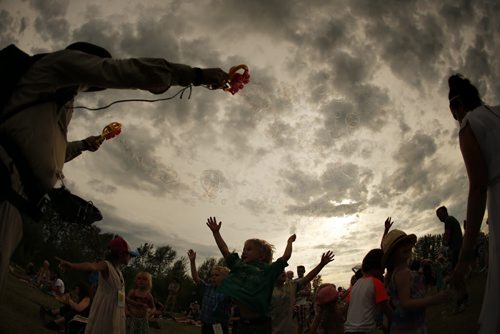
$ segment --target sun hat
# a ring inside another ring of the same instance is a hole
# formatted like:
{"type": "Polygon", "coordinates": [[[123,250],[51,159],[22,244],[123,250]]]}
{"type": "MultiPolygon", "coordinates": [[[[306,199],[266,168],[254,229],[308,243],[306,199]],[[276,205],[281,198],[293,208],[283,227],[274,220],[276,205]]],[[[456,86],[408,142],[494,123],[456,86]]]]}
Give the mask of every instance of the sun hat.
{"type": "Polygon", "coordinates": [[[382,241],[382,249],[384,253],[382,259],[382,263],[385,268],[387,265],[387,261],[391,253],[396,247],[402,243],[406,242],[410,242],[415,244],[417,240],[416,234],[410,234],[408,235],[403,231],[396,229],[390,231],[387,235],[385,235],[382,241]]]}
{"type": "Polygon", "coordinates": [[[108,244],[108,248],[111,253],[117,254],[121,254],[128,253],[129,255],[134,257],[139,256],[139,253],[135,251],[130,250],[128,243],[121,237],[117,236],[115,238],[111,240],[108,244]]]}
{"type": "Polygon", "coordinates": [[[338,293],[338,292],[336,288],[333,284],[326,284],[325,286],[321,287],[317,293],[316,298],[316,302],[318,305],[322,305],[327,304],[337,299],[338,293]]]}

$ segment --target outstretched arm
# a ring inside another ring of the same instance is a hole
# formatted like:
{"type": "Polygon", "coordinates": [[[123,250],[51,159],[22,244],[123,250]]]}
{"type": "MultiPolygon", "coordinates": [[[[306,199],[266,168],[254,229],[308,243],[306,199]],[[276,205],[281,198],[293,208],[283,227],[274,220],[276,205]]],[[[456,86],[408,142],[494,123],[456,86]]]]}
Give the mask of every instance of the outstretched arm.
{"type": "Polygon", "coordinates": [[[216,217],[209,217],[207,223],[206,223],[212,232],[217,245],[223,257],[225,258],[230,255],[229,249],[228,248],[220,233],[220,230],[222,222],[217,223],[216,217]]]}
{"type": "Polygon", "coordinates": [[[94,262],[72,263],[70,262],[57,257],[54,258],[59,261],[59,267],[64,270],[67,269],[77,270],[82,271],[98,271],[103,272],[107,271],[107,266],[105,262],[104,261],[94,262]]]}
{"type": "Polygon", "coordinates": [[[474,247],[478,237],[486,206],[488,177],[486,163],[482,154],[478,143],[469,124],[459,132],[460,145],[469,180],[469,189],[467,207],[467,227],[465,231],[459,261],[452,276],[452,281],[457,284],[461,282],[463,283],[464,277],[468,267],[474,256],[474,247]]]}
{"type": "Polygon", "coordinates": [[[293,243],[296,239],[296,235],[294,234],[290,236],[287,242],[287,246],[286,247],[283,255],[282,258],[284,261],[288,261],[290,259],[292,252],[292,245],[293,243]]]}
{"type": "Polygon", "coordinates": [[[334,260],[334,256],[335,256],[332,251],[328,251],[325,253],[323,253],[319,264],[308,273],[304,278],[304,284],[306,284],[313,280],[326,265],[334,260]]]}
{"type": "Polygon", "coordinates": [[[447,302],[450,297],[450,291],[444,290],[434,295],[428,296],[421,298],[412,298],[410,292],[412,279],[410,269],[407,270],[399,271],[394,278],[400,299],[401,307],[405,310],[409,310],[424,309],[429,306],[447,302]]]}
{"type": "Polygon", "coordinates": [[[381,241],[381,247],[382,249],[382,245],[384,237],[386,236],[392,226],[394,222],[391,219],[391,217],[389,217],[385,220],[384,227],[384,232],[381,241]]]}
{"type": "Polygon", "coordinates": [[[195,283],[195,284],[199,284],[200,280],[199,275],[197,270],[195,261],[196,259],[196,253],[194,250],[190,249],[187,254],[190,262],[190,266],[192,278],[195,283]]]}
{"type": "Polygon", "coordinates": [[[88,151],[93,152],[97,151],[104,140],[104,138],[99,135],[97,136],[91,136],[85,139],[78,141],[67,142],[65,162],[68,162],[80,155],[84,151],[88,151]]]}

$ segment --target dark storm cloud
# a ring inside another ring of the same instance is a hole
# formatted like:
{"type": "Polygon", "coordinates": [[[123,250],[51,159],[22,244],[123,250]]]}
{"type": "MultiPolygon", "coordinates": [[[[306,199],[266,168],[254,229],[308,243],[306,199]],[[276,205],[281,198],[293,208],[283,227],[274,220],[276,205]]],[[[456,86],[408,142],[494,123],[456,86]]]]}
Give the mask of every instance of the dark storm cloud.
{"type": "Polygon", "coordinates": [[[420,194],[428,192],[432,186],[433,170],[438,168],[437,161],[431,159],[437,151],[437,146],[434,139],[428,135],[423,133],[417,133],[407,141],[402,143],[394,154],[393,157],[396,162],[396,171],[382,181],[382,187],[392,196],[408,192],[416,192],[420,194]]]}
{"type": "MultiPolygon", "coordinates": [[[[341,138],[352,135],[357,129],[366,128],[377,132],[386,122],[385,117],[387,113],[389,99],[387,91],[371,83],[379,62],[370,52],[346,52],[341,49],[333,51],[319,61],[328,66],[323,72],[312,72],[308,80],[313,88],[318,91],[320,95],[312,94],[310,104],[320,103],[320,112],[324,118],[324,126],[317,131],[317,144],[323,146],[331,146],[341,138]]],[[[358,49],[354,45],[354,51],[358,49]]]]}
{"type": "Polygon", "coordinates": [[[283,170],[282,177],[283,189],[288,196],[296,202],[287,206],[287,213],[296,215],[328,217],[339,216],[351,214],[361,211],[366,207],[366,203],[368,192],[366,185],[372,181],[374,172],[351,163],[331,163],[326,166],[325,170],[320,176],[309,175],[299,170],[283,170]]]}
{"type": "Polygon", "coordinates": [[[98,18],[90,19],[72,31],[72,41],[85,41],[96,44],[105,48],[116,58],[125,57],[118,52],[119,48],[119,42],[122,37],[120,31],[115,26],[112,21],[98,18]]]}
{"type": "Polygon", "coordinates": [[[182,25],[182,21],[166,13],[161,19],[146,17],[141,17],[135,25],[129,24],[120,27],[122,37],[120,42],[120,46],[124,53],[134,57],[159,57],[167,59],[173,62],[181,62],[180,55],[181,48],[180,47],[181,42],[177,33],[176,33],[182,25]],[[172,29],[172,24],[177,24],[176,29],[172,29]]]}
{"type": "MultiPolygon", "coordinates": [[[[141,127],[128,124],[125,132],[101,149],[98,155],[89,156],[89,161],[95,165],[95,169],[104,175],[104,179],[107,184],[118,184],[123,187],[145,191],[157,196],[160,195],[173,194],[177,195],[181,192],[186,191],[190,188],[180,180],[178,171],[174,168],[166,165],[160,161],[155,152],[156,146],[151,144],[157,141],[141,127]],[[101,163],[106,160],[110,163],[101,163]]],[[[104,192],[112,190],[108,187],[95,189],[104,192]]]]}
{"type": "Polygon", "coordinates": [[[14,20],[9,13],[5,10],[0,10],[0,31],[2,31],[2,34],[0,36],[0,44],[2,48],[8,45],[16,42],[15,35],[15,31],[14,20]]]}
{"type": "Polygon", "coordinates": [[[89,182],[90,187],[92,187],[97,192],[99,192],[108,195],[115,193],[118,189],[116,186],[107,180],[103,180],[93,179],[89,182]]]}
{"type": "Polygon", "coordinates": [[[69,1],[67,0],[58,1],[60,0],[32,0],[31,5],[38,15],[37,16],[34,23],[37,32],[45,38],[55,40],[59,43],[67,43],[70,36],[70,25],[65,17],[69,3],[69,1]]]}
{"type": "MultiPolygon", "coordinates": [[[[184,256],[188,249],[195,249],[198,253],[208,257],[219,257],[220,255],[215,245],[211,246],[194,243],[177,234],[170,232],[161,233],[155,228],[144,222],[140,221],[134,221],[120,216],[114,207],[108,206],[102,203],[96,203],[103,213],[104,219],[95,225],[100,228],[105,232],[119,235],[126,239],[132,247],[141,245],[147,242],[152,244],[157,247],[169,245],[176,251],[178,257],[184,256]]],[[[166,221],[162,224],[173,223],[166,221]]]]}
{"type": "Polygon", "coordinates": [[[272,140],[274,144],[274,146],[279,147],[292,147],[296,144],[295,138],[294,127],[290,125],[290,124],[279,119],[276,119],[270,123],[269,123],[266,131],[268,135],[272,140]]]}
{"type": "Polygon", "coordinates": [[[240,205],[248,209],[252,214],[252,215],[259,216],[263,213],[272,211],[274,210],[269,208],[269,203],[265,202],[264,200],[252,199],[246,199],[242,201],[240,201],[240,205]]]}

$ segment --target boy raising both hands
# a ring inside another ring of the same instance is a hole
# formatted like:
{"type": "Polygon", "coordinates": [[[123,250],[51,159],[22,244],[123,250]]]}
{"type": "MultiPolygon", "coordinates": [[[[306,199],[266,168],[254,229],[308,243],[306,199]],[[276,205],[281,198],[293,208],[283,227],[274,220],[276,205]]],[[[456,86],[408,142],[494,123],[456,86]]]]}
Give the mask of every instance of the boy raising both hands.
{"type": "Polygon", "coordinates": [[[296,238],[295,233],[289,237],[284,254],[274,262],[272,262],[273,248],[267,241],[259,239],[250,239],[245,242],[241,257],[236,253],[231,253],[221,235],[220,230],[222,222],[217,222],[216,217],[210,217],[206,223],[212,232],[217,245],[231,271],[218,287],[218,291],[233,298],[239,307],[241,315],[238,333],[245,334],[249,333],[271,334],[272,330],[271,319],[267,315],[275,282],[288,264],[292,251],[292,245],[296,238]]]}

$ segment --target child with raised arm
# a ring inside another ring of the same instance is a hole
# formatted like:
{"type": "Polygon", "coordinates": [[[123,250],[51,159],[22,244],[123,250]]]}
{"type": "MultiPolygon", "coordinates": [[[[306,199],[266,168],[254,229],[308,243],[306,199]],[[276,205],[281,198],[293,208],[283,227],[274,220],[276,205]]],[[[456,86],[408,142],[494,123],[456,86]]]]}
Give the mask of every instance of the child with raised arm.
{"type": "Polygon", "coordinates": [[[297,323],[293,318],[295,304],[297,291],[303,288],[313,280],[327,264],[334,260],[334,254],[330,251],[322,254],[319,264],[305,276],[296,280],[288,280],[285,271],[283,271],[276,281],[274,289],[272,293],[272,297],[270,309],[270,314],[272,321],[272,328],[273,334],[278,334],[297,333],[299,329],[297,323]]]}
{"type": "Polygon", "coordinates": [[[267,315],[275,282],[286,266],[292,252],[292,245],[296,238],[295,234],[289,237],[283,256],[272,262],[273,248],[267,241],[259,239],[250,239],[245,242],[241,258],[235,253],[230,252],[220,233],[221,222],[217,223],[216,217],[210,217],[207,222],[207,226],[211,229],[218,247],[231,271],[219,286],[218,291],[227,295],[234,299],[240,310],[239,334],[272,334],[271,319],[267,315]]]}
{"type": "Polygon", "coordinates": [[[207,283],[199,277],[197,268],[196,267],[196,252],[191,249],[188,252],[188,256],[190,264],[192,278],[196,285],[202,288],[203,297],[202,298],[200,314],[200,319],[202,323],[202,334],[209,334],[220,333],[227,334],[229,333],[228,326],[231,313],[231,308],[232,302],[230,298],[223,294],[216,291],[217,288],[229,272],[228,267],[216,266],[211,269],[210,276],[207,283]]]}
{"type": "Polygon", "coordinates": [[[126,241],[120,237],[116,237],[108,243],[108,253],[105,260],[96,262],[72,263],[62,259],[56,258],[60,261],[59,265],[61,269],[70,269],[90,272],[95,271],[99,272],[99,283],[91,307],[87,325],[85,330],[85,334],[124,334],[126,329],[125,308],[125,289],[123,276],[119,267],[129,264],[131,256],[138,256],[138,253],[130,250],[126,241]]]}

